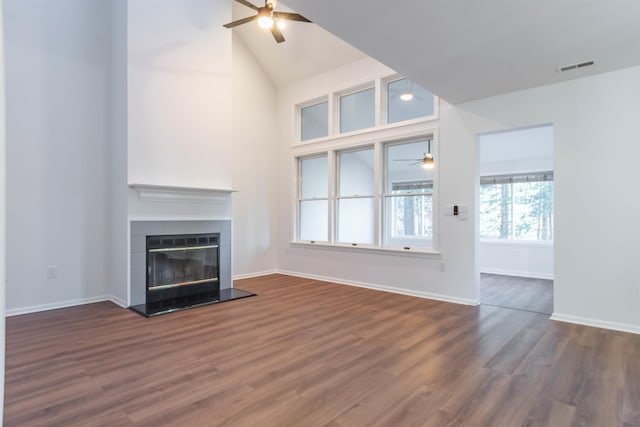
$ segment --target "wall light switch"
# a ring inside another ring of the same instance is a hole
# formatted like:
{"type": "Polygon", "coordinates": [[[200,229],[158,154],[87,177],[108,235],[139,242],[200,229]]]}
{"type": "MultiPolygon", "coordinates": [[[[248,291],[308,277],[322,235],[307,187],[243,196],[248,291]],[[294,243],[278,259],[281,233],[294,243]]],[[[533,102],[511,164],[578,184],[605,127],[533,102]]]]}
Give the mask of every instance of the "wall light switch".
{"type": "Polygon", "coordinates": [[[468,215],[467,216],[468,210],[466,205],[458,205],[458,211],[457,216],[458,214],[458,219],[462,220],[466,220],[468,215]]]}

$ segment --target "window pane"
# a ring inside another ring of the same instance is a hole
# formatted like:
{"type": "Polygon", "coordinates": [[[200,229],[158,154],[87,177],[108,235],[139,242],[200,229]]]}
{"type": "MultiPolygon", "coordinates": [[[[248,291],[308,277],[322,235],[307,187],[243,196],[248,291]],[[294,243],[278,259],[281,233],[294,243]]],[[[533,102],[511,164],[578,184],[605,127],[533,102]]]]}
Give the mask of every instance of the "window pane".
{"type": "Polygon", "coordinates": [[[401,196],[389,197],[385,198],[386,238],[387,245],[392,246],[430,246],[433,236],[433,216],[432,195],[421,195],[419,196],[401,196]]]}
{"type": "Polygon", "coordinates": [[[326,155],[321,157],[317,157],[300,160],[301,176],[301,194],[300,198],[304,199],[313,198],[323,198],[328,196],[328,167],[326,155]]]}
{"type": "Polygon", "coordinates": [[[324,137],[328,135],[328,102],[325,102],[301,108],[301,140],[304,141],[316,138],[324,137]]]}
{"type": "Polygon", "coordinates": [[[434,106],[434,97],[432,93],[409,80],[406,78],[388,83],[388,123],[393,123],[432,115],[434,106]]]}
{"type": "Polygon", "coordinates": [[[375,92],[373,88],[340,97],[340,132],[344,133],[366,128],[373,127],[375,123],[375,92]]]}
{"type": "Polygon", "coordinates": [[[553,198],[552,193],[552,182],[529,182],[523,183],[512,184],[513,188],[514,204],[514,235],[515,239],[528,240],[552,240],[552,229],[553,217],[552,202],[553,198]]]}
{"type": "Polygon", "coordinates": [[[480,185],[480,236],[483,238],[490,238],[507,239],[511,238],[511,184],[498,184],[494,185],[480,185]]]}
{"type": "Polygon", "coordinates": [[[497,184],[486,184],[480,186],[480,235],[484,238],[489,238],[548,241],[553,239],[553,181],[534,181],[497,184]]]}
{"type": "Polygon", "coordinates": [[[301,201],[299,208],[299,239],[302,240],[327,241],[328,231],[328,200],[314,200],[312,201],[301,201]]]}
{"type": "MultiPolygon", "coordinates": [[[[387,165],[386,184],[385,191],[389,194],[392,190],[394,185],[411,182],[429,180],[433,180],[433,170],[424,170],[421,165],[424,154],[428,152],[428,144],[426,140],[403,144],[396,144],[387,146],[386,167],[387,165]]],[[[406,190],[401,191],[406,193],[406,190]]]]}
{"type": "Polygon", "coordinates": [[[340,199],[338,202],[338,242],[350,243],[374,244],[374,205],[373,198],[359,198],[357,199],[340,199]]]}
{"type": "Polygon", "coordinates": [[[366,195],[373,195],[374,189],[374,153],[373,149],[341,153],[339,155],[339,194],[343,196],[366,195]]]}

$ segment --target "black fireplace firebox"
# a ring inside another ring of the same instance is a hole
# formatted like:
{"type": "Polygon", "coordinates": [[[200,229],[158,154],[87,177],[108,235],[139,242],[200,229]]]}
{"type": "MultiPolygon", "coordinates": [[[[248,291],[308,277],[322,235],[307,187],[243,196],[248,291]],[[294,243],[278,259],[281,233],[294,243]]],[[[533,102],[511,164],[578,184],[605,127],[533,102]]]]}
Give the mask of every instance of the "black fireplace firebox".
{"type": "Polygon", "coordinates": [[[219,254],[219,245],[220,235],[216,233],[206,234],[146,236],[147,269],[146,296],[146,310],[149,314],[162,313],[219,301],[220,295],[219,254]]]}

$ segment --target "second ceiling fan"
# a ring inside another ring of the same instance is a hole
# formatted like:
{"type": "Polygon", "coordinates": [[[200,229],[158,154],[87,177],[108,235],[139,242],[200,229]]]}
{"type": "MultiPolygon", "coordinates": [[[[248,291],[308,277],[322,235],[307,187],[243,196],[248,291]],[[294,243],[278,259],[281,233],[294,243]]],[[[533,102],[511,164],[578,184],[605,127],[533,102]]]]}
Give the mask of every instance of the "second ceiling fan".
{"type": "Polygon", "coordinates": [[[278,44],[285,41],[283,34],[275,23],[275,20],[289,20],[303,22],[311,22],[311,21],[298,13],[278,12],[274,11],[277,4],[277,0],[265,0],[265,5],[261,7],[256,6],[246,0],[234,0],[237,2],[258,12],[256,15],[237,20],[224,25],[225,28],[232,28],[250,22],[257,21],[259,26],[269,30],[278,44]]]}

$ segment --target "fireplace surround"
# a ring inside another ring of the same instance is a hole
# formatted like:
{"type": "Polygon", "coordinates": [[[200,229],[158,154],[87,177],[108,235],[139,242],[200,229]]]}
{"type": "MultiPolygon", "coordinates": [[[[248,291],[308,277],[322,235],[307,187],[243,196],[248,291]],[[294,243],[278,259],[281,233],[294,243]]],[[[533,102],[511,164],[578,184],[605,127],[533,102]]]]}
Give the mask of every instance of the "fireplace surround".
{"type": "Polygon", "coordinates": [[[130,308],[134,311],[148,317],[202,305],[217,303],[255,295],[232,287],[231,267],[231,220],[184,220],[180,221],[152,220],[130,221],[130,246],[131,250],[130,265],[130,308]]]}

